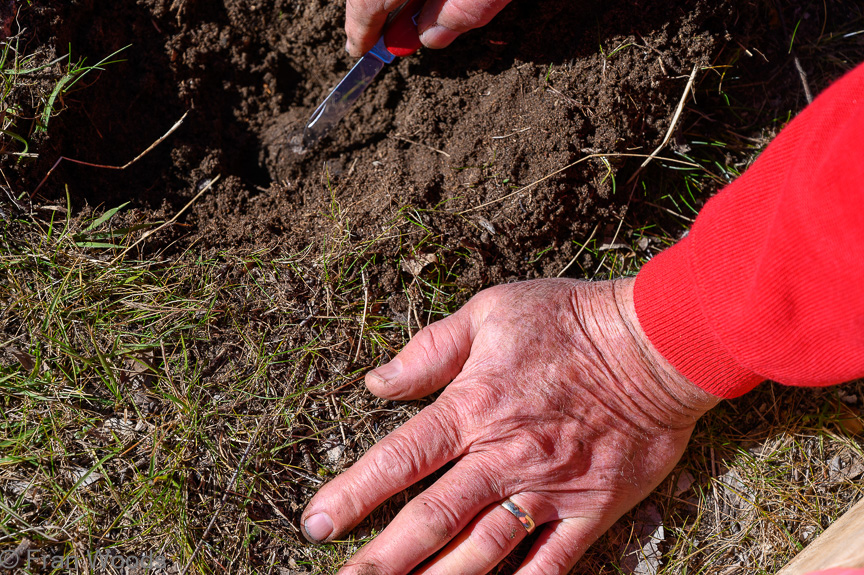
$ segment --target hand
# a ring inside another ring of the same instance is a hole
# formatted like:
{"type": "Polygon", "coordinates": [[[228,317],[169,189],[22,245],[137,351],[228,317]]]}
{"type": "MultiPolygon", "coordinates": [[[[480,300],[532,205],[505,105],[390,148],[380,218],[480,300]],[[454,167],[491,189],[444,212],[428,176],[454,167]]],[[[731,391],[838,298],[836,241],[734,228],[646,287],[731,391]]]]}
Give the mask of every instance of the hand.
{"type": "MultiPolygon", "coordinates": [[[[460,34],[485,25],[508,4],[510,0],[428,0],[425,4],[417,23],[421,41],[428,48],[444,48],[454,41],[460,34]]],[[[380,36],[389,13],[399,8],[406,0],[348,0],[346,10],[346,23],[345,27],[348,38],[346,48],[353,57],[360,57],[373,47],[380,36]]]]}
{"type": "Polygon", "coordinates": [[[389,363],[367,374],[366,386],[380,398],[415,399],[447,386],[436,401],[368,451],[357,463],[320,489],[303,514],[304,531],[312,541],[328,541],[349,531],[383,501],[452,461],[457,462],[442,477],[403,508],[390,525],[346,563],[340,574],[406,574],[437,551],[443,550],[420,571],[427,574],[479,574],[488,572],[528,534],[522,524],[500,503],[508,498],[528,512],[542,530],[518,574],[566,574],[590,544],[667,476],[683,452],[697,418],[720,401],[687,381],[653,349],[637,323],[632,298],[633,279],[594,283],[565,280],[544,280],[498,286],[479,293],[455,314],[424,329],[389,363]]]}

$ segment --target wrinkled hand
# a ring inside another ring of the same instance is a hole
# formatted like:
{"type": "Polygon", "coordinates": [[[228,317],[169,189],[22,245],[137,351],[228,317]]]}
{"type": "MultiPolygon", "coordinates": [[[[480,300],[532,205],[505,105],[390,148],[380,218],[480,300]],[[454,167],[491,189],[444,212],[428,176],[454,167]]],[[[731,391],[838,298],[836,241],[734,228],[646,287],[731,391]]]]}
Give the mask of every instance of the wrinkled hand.
{"type": "Polygon", "coordinates": [[[453,460],[457,463],[425,491],[406,505],[386,529],[348,561],[339,573],[403,575],[440,550],[420,571],[427,574],[487,573],[528,534],[520,522],[499,503],[508,498],[526,510],[542,530],[518,574],[566,574],[589,545],[664,479],[680,458],[698,417],[719,401],[687,381],[653,349],[637,323],[632,298],[633,280],[593,283],[565,280],[541,280],[495,287],[481,292],[455,314],[420,331],[390,363],[367,374],[366,385],[377,396],[395,399],[416,399],[447,386],[436,401],[368,451],[356,464],[319,490],[302,516],[307,537],[321,542],[345,534],[383,501],[453,460]]]}
{"type": "MultiPolygon", "coordinates": [[[[417,21],[421,42],[428,48],[444,48],[454,41],[460,34],[485,25],[508,4],[510,0],[427,0],[417,21]]],[[[346,48],[352,56],[359,57],[372,48],[380,36],[389,13],[399,8],[406,0],[348,0],[346,10],[346,23],[345,27],[348,38],[346,48]]]]}

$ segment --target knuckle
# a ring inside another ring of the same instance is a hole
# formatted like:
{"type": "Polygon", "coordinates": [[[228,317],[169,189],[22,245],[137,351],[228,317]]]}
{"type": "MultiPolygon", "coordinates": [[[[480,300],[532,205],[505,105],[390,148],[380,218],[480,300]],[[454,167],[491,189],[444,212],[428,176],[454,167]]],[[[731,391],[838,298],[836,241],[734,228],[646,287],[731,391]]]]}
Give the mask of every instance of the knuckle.
{"type": "Polygon", "coordinates": [[[460,421],[460,408],[449,401],[439,398],[435,403],[425,408],[421,412],[424,418],[422,432],[426,444],[428,445],[430,437],[435,437],[442,450],[453,452],[460,446],[464,444],[464,437],[462,433],[461,426],[456,423],[460,421]]]}
{"type": "Polygon", "coordinates": [[[496,563],[509,553],[512,548],[522,539],[520,531],[524,533],[524,528],[516,521],[509,520],[500,524],[494,524],[484,528],[477,529],[468,537],[468,542],[476,556],[486,564],[496,563]]]}
{"type": "Polygon", "coordinates": [[[442,357],[450,357],[457,348],[457,339],[452,321],[440,321],[426,327],[420,331],[416,339],[418,352],[422,355],[427,362],[431,364],[439,363],[442,357]]]}
{"type": "Polygon", "coordinates": [[[384,575],[390,572],[384,566],[387,562],[380,562],[374,559],[351,559],[343,565],[343,570],[339,572],[348,575],[384,575]]]}
{"type": "Polygon", "coordinates": [[[486,2],[481,2],[462,0],[452,0],[446,4],[445,10],[441,15],[439,22],[449,28],[456,30],[462,30],[479,26],[483,24],[482,20],[485,15],[486,6],[486,2]]]}
{"type": "Polygon", "coordinates": [[[439,19],[440,23],[454,30],[466,30],[486,25],[510,0],[450,0],[445,6],[439,19]]]}
{"type": "Polygon", "coordinates": [[[373,475],[378,478],[383,477],[391,477],[396,484],[403,485],[413,482],[419,478],[421,457],[418,447],[418,442],[410,435],[397,433],[378,444],[378,454],[374,461],[373,475]]]}
{"type": "Polygon", "coordinates": [[[418,525],[423,525],[432,540],[426,543],[438,545],[450,540],[462,527],[461,519],[454,511],[453,506],[445,502],[442,496],[436,493],[431,493],[427,491],[416,498],[412,504],[413,509],[412,513],[418,525]]]}
{"type": "Polygon", "coordinates": [[[468,302],[472,305],[482,306],[496,299],[501,296],[507,291],[508,287],[507,285],[500,284],[482,290],[475,294],[468,302]]]}
{"type": "Polygon", "coordinates": [[[526,575],[564,575],[569,571],[570,563],[568,560],[562,558],[559,553],[548,554],[537,558],[530,564],[530,569],[526,571],[526,575]]]}

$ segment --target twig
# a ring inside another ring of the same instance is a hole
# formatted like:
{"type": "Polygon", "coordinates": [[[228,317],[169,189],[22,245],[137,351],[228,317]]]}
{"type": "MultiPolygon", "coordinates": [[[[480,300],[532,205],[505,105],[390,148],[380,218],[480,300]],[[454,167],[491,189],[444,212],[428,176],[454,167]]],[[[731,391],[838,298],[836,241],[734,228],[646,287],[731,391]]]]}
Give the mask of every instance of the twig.
{"type": "Polygon", "coordinates": [[[240,471],[253,445],[256,441],[259,432],[263,426],[257,425],[252,439],[248,443],[246,448],[225,490],[221,501],[219,507],[212,517],[188,561],[180,573],[180,575],[185,575],[207,537],[217,518],[226,504],[229,494],[232,491],[240,471]]]}
{"type": "Polygon", "coordinates": [[[402,141],[410,144],[417,145],[424,147],[432,151],[441,154],[450,159],[451,155],[441,150],[435,148],[426,144],[398,136],[392,135],[391,134],[390,138],[396,140],[402,141]]]}
{"type": "MultiPolygon", "coordinates": [[[[417,311],[417,307],[412,300],[411,309],[413,313],[414,318],[418,326],[418,333],[425,327],[421,320],[417,311]]],[[[409,325],[410,323],[410,317],[409,319],[409,325]]]]}
{"type": "Polygon", "coordinates": [[[168,131],[132,160],[121,166],[117,166],[98,164],[83,161],[63,156],[59,157],[30,195],[31,199],[38,192],[53,172],[63,160],[90,167],[113,170],[124,170],[134,164],[151,151],[175,131],[178,129],[185,119],[189,112],[187,111],[168,131]]]}
{"type": "Polygon", "coordinates": [[[648,201],[640,200],[636,200],[641,203],[664,211],[674,216],[682,219],[692,224],[695,220],[695,219],[685,216],[668,208],[659,205],[648,201]]]}
{"type": "Polygon", "coordinates": [[[688,95],[692,88],[699,67],[697,63],[692,70],[682,96],[674,113],[669,127],[661,143],[643,162],[630,178],[627,182],[628,185],[634,181],[645,167],[651,162],[668,143],[674,131],[684,107],[688,95]]]}
{"type": "Polygon", "coordinates": [[[366,317],[368,306],[368,299],[369,293],[365,274],[365,270],[361,270],[361,275],[364,291],[364,305],[359,334],[358,339],[358,346],[354,357],[353,364],[357,363],[362,348],[363,336],[365,327],[366,317]]]}
{"type": "Polygon", "coordinates": [[[561,277],[572,265],[582,253],[586,248],[588,244],[593,238],[599,227],[599,222],[593,230],[589,236],[585,241],[577,252],[567,265],[558,273],[556,277],[561,277]]]}
{"type": "Polygon", "coordinates": [[[321,478],[314,476],[295,467],[287,466],[286,469],[318,485],[324,482],[321,478]]]}
{"type": "Polygon", "coordinates": [[[524,128],[508,134],[500,136],[492,136],[492,139],[505,139],[518,134],[523,133],[531,129],[531,126],[524,128]]]}
{"type": "Polygon", "coordinates": [[[793,59],[794,63],[800,79],[802,83],[805,94],[806,99],[808,104],[812,103],[813,99],[812,93],[809,85],[807,75],[803,68],[796,54],[793,59]]]}
{"type": "Polygon", "coordinates": [[[12,188],[8,188],[5,186],[0,185],[0,188],[2,188],[8,198],[11,202],[19,211],[24,212],[25,210],[24,206],[20,205],[11,193],[10,190],[12,188]]]}
{"type": "MultiPolygon", "coordinates": [[[[505,200],[522,193],[551,178],[581,163],[593,158],[626,157],[647,158],[646,154],[614,153],[594,153],[583,157],[517,190],[500,198],[494,199],[474,207],[456,213],[456,215],[462,215],[488,206],[505,200]]],[[[656,159],[697,168],[705,169],[701,165],[672,158],[661,157],[657,156],[656,159]]]]}
{"type": "MultiPolygon", "coordinates": [[[[344,423],[343,423],[342,419],[338,420],[341,435],[343,440],[343,444],[347,446],[347,439],[345,431],[344,423]]],[[[339,417],[339,411],[335,396],[330,394],[330,398],[333,405],[334,411],[334,417],[339,417]]]]}
{"type": "MultiPolygon", "coordinates": [[[[632,199],[632,193],[631,196],[627,203],[624,207],[623,213],[620,219],[614,235],[609,245],[615,245],[615,243],[622,227],[624,219],[629,208],[630,202],[632,199]]],[[[605,262],[608,255],[608,250],[603,256],[600,262],[591,279],[593,280],[599,272],[605,262]]]]}
{"type": "Polygon", "coordinates": [[[200,191],[180,210],[170,219],[154,229],[146,231],[138,240],[123,250],[119,255],[114,258],[111,263],[115,263],[127,253],[147,238],[172,224],[196,201],[216,183],[220,179],[221,175],[217,175],[207,183],[207,185],[200,191]]]}

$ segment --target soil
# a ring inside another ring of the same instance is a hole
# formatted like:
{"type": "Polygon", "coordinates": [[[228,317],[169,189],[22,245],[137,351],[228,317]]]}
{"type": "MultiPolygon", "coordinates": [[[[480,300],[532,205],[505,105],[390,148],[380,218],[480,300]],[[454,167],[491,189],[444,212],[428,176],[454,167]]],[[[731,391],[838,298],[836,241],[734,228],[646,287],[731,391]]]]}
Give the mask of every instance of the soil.
{"type": "MultiPolygon", "coordinates": [[[[428,51],[397,61],[379,76],[347,118],[313,150],[298,156],[287,141],[353,63],[344,50],[341,3],[266,0],[98,2],[87,0],[44,6],[36,3],[21,15],[36,44],[49,44],[59,54],[68,46],[92,60],[131,45],[85,89],[67,96],[38,161],[21,169],[21,180],[33,186],[60,155],[102,164],[122,165],[158,138],[187,110],[191,112],[181,128],[135,166],[121,173],[63,163],[38,194],[45,201],[63,201],[68,183],[74,204],[111,207],[132,199],[132,206],[159,217],[173,214],[217,174],[222,180],[199,200],[164,244],[186,237],[175,247],[195,242],[203,248],[270,247],[296,251],[332,232],[328,214],[334,201],[349,219],[354,239],[371,239],[410,206],[445,250],[467,249],[476,256],[460,272],[466,287],[557,274],[596,224],[616,221],[630,198],[622,184],[642,159],[588,160],[508,199],[507,195],[593,152],[647,154],[661,141],[693,65],[720,64],[739,52],[738,43],[767,8],[750,2],[692,0],[625,2],[546,0],[540,9],[531,2],[514,2],[488,27],[466,35],[445,51],[428,51]],[[532,255],[545,249],[549,254],[532,262],[532,255]]],[[[384,242],[375,248],[391,259],[404,245],[400,242],[384,242]]]]}
{"type": "MultiPolygon", "coordinates": [[[[381,316],[403,318],[410,306],[399,285],[430,262],[440,262],[466,296],[492,283],[558,275],[595,228],[600,242],[610,242],[623,215],[642,210],[666,230],[684,230],[670,215],[650,207],[664,192],[660,182],[669,172],[650,166],[636,195],[626,183],[643,159],[612,154],[649,154],[663,139],[693,66],[703,67],[666,155],[685,153],[695,140],[731,142],[746,148],[762,142],[766,126],[777,126],[807,102],[789,48],[793,26],[798,46],[821,37],[822,17],[807,3],[766,0],[516,0],[486,28],[466,34],[445,51],[424,50],[385,69],[342,123],[313,150],[297,155],[288,141],[353,63],[343,47],[343,3],[314,0],[156,0],[33,2],[0,3],[0,32],[14,31],[20,21],[27,49],[48,61],[68,50],[91,63],[126,46],[121,61],[91,75],[66,96],[46,135],[32,138],[31,150],[40,156],[29,163],[10,156],[0,157],[0,166],[17,192],[33,190],[60,155],[99,164],[122,165],[147,148],[188,111],[182,126],[134,166],[120,172],[63,162],[34,197],[35,204],[65,205],[67,189],[74,211],[130,205],[118,218],[151,221],[171,217],[203,191],[174,226],[148,239],[144,249],[170,256],[193,248],[206,257],[224,251],[276,254],[328,249],[337,228],[353,246],[363,246],[370,301],[389,301],[381,316]],[[592,158],[563,169],[598,151],[610,156],[592,158]],[[726,90],[735,84],[732,103],[726,90]]],[[[264,323],[263,305],[238,311],[243,317],[202,343],[200,354],[214,371],[234,338],[241,320],[264,323]]],[[[816,48],[800,55],[814,93],[840,73],[844,61],[823,59],[816,48]]],[[[829,1],[831,19],[841,21],[856,8],[851,0],[829,1]]],[[[707,187],[692,199],[696,210],[716,188],[707,187]]],[[[302,327],[315,313],[304,308],[292,324],[302,327]]],[[[637,256],[646,258],[663,246],[648,242],[637,256]]],[[[346,465],[368,446],[360,442],[346,454],[346,465]]],[[[317,444],[315,455],[321,460],[333,445],[317,444]]],[[[406,415],[401,412],[381,428],[395,427],[406,415]]],[[[304,500],[298,500],[290,515],[295,524],[304,500]]],[[[582,254],[586,270],[596,267],[591,254],[582,254]]],[[[225,275],[247,271],[225,263],[225,275]]]]}

